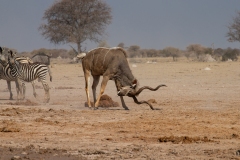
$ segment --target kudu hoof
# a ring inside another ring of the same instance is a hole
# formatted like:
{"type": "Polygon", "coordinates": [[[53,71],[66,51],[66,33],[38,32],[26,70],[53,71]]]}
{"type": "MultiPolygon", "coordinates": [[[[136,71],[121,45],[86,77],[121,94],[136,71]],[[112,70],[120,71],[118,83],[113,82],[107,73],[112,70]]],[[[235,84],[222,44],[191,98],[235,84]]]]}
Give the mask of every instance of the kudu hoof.
{"type": "Polygon", "coordinates": [[[87,107],[91,110],[98,110],[98,107],[87,107]]]}

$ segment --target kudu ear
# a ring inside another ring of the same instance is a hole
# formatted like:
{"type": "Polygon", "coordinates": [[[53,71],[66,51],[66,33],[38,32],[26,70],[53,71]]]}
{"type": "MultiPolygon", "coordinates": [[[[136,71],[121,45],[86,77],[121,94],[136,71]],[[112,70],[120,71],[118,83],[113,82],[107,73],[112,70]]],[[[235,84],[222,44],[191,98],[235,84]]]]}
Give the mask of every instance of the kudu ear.
{"type": "Polygon", "coordinates": [[[132,81],[132,85],[131,88],[134,89],[136,88],[137,84],[137,79],[135,79],[132,81]]]}

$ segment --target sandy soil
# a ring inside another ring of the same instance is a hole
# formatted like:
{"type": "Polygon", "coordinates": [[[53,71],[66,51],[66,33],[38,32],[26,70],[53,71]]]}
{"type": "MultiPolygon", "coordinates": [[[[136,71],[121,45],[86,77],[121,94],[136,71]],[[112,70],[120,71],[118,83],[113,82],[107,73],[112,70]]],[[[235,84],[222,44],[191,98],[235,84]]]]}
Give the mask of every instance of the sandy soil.
{"type": "MultiPolygon", "coordinates": [[[[84,106],[86,99],[83,74],[81,64],[53,64],[51,69],[53,73],[53,82],[49,82],[51,98],[49,104],[43,104],[44,93],[41,84],[37,82],[38,99],[33,97],[31,84],[27,84],[26,101],[16,103],[15,83],[11,83],[14,93],[14,100],[8,100],[9,96],[6,82],[1,79],[0,84],[0,159],[75,159],[198,159],[240,159],[240,62],[227,62],[223,63],[215,62],[208,63],[192,62],[174,62],[164,59],[158,59],[158,63],[153,64],[141,63],[130,63],[133,74],[139,79],[141,87],[147,85],[154,87],[161,83],[168,86],[155,92],[144,90],[138,98],[140,100],[156,99],[152,106],[160,110],[151,110],[146,104],[140,105],[135,104],[131,98],[126,97],[125,100],[130,110],[126,111],[122,107],[100,108],[96,110],[91,110],[84,106]],[[205,70],[207,66],[211,70],[205,70]]],[[[121,104],[113,82],[109,81],[105,93],[111,96],[113,100],[121,104]]]]}

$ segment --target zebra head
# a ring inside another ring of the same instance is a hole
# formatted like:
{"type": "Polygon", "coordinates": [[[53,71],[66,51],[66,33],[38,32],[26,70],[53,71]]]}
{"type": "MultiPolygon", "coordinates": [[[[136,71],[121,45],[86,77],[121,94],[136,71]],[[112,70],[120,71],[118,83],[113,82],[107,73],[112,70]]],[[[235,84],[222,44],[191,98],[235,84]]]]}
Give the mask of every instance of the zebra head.
{"type": "Polygon", "coordinates": [[[4,48],[2,47],[0,47],[0,60],[2,63],[6,61],[5,57],[3,53],[4,52],[4,48]]]}
{"type": "Polygon", "coordinates": [[[13,58],[16,57],[16,52],[14,52],[11,50],[8,51],[9,55],[13,58]]]}
{"type": "Polygon", "coordinates": [[[13,65],[14,66],[15,61],[16,53],[15,53],[11,50],[9,50],[8,53],[9,53],[8,58],[8,62],[12,68],[13,65]]]}

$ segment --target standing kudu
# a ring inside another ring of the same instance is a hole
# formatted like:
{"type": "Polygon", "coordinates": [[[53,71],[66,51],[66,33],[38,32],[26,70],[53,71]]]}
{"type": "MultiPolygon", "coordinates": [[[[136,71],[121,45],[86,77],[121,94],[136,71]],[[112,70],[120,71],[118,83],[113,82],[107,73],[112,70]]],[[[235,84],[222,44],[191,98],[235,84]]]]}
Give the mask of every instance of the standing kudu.
{"type": "Polygon", "coordinates": [[[127,59],[126,53],[123,49],[118,47],[110,48],[104,48],[100,47],[92,50],[87,53],[88,54],[83,53],[78,55],[77,57],[82,60],[82,65],[85,78],[85,88],[87,97],[87,101],[89,108],[91,105],[89,94],[90,78],[90,74],[92,75],[93,79],[92,89],[94,101],[94,107],[98,107],[100,99],[104,91],[107,84],[108,80],[114,80],[118,93],[120,97],[123,108],[128,109],[123,99],[123,96],[128,96],[133,98],[135,103],[140,104],[145,103],[149,105],[151,109],[155,109],[148,102],[144,101],[138,101],[136,96],[142,92],[142,90],[147,89],[154,91],[165,85],[160,85],[154,89],[150,87],[146,86],[138,89],[138,81],[133,75],[130,69],[127,59]],[[96,99],[96,88],[99,82],[100,76],[103,76],[99,95],[96,99]]]}

